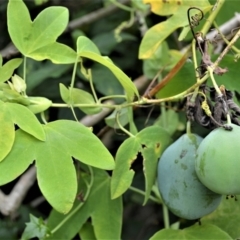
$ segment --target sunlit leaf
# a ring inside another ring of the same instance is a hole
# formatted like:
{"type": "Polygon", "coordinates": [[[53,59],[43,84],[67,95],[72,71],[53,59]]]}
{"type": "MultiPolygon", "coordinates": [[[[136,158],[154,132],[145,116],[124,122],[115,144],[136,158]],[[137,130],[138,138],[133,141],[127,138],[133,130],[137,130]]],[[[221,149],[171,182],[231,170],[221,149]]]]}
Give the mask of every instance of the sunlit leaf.
{"type": "MultiPolygon", "coordinates": [[[[162,42],[174,31],[178,28],[188,25],[187,11],[189,7],[196,6],[203,10],[205,13],[211,9],[211,6],[207,0],[197,1],[197,0],[167,1],[144,0],[145,3],[150,3],[152,11],[157,14],[165,16],[168,15],[173,15],[167,19],[167,20],[155,25],[148,30],[144,36],[140,46],[139,54],[139,58],[144,59],[152,57],[154,53],[162,42]]],[[[197,11],[192,11],[193,15],[197,11]]]]}

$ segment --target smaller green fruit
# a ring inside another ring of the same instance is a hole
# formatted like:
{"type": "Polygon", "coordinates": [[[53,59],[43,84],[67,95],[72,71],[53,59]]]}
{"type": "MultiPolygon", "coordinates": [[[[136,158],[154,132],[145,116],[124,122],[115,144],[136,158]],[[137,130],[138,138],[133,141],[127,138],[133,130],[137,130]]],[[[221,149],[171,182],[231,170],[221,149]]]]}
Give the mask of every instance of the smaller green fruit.
{"type": "Polygon", "coordinates": [[[235,195],[240,194],[240,153],[239,155],[240,147],[240,127],[236,125],[232,124],[233,130],[231,131],[227,131],[222,128],[218,128],[212,131],[202,142],[199,147],[197,151],[197,156],[195,165],[195,169],[198,176],[200,180],[206,187],[215,192],[220,194],[227,195],[235,195]]]}

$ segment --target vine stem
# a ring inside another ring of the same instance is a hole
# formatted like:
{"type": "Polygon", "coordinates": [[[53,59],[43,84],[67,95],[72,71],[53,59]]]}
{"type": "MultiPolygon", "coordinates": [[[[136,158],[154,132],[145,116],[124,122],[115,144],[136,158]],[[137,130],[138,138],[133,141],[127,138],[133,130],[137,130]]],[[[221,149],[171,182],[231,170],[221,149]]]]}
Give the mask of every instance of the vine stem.
{"type": "MultiPolygon", "coordinates": [[[[129,189],[130,190],[139,194],[145,196],[145,192],[139,189],[132,186],[130,186],[129,189]]],[[[155,202],[159,204],[161,204],[161,203],[158,198],[155,197],[151,195],[149,197],[150,201],[151,199],[154,203],[155,202]]]]}

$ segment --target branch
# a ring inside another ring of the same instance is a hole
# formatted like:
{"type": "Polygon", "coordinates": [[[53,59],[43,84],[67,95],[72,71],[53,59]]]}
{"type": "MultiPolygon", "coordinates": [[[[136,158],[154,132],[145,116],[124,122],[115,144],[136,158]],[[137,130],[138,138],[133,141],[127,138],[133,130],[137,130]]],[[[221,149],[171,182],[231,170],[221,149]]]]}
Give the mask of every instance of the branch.
{"type": "Polygon", "coordinates": [[[28,171],[21,176],[19,180],[13,188],[10,194],[6,196],[0,189],[0,210],[3,215],[9,215],[14,214],[14,212],[18,209],[22,202],[26,194],[35,181],[36,179],[36,170],[34,166],[32,166],[28,171]]]}

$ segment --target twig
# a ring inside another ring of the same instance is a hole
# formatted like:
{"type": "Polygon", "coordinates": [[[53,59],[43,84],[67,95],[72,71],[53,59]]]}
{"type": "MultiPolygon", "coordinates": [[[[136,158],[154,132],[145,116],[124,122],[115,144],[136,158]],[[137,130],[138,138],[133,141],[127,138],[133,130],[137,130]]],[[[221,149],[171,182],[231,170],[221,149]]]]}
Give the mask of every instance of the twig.
{"type": "Polygon", "coordinates": [[[9,215],[14,214],[14,212],[18,209],[22,202],[26,194],[35,181],[36,179],[36,170],[34,166],[30,168],[29,169],[29,170],[21,176],[19,180],[13,188],[10,194],[6,196],[0,189],[0,210],[3,215],[9,215]]]}
{"type": "Polygon", "coordinates": [[[215,67],[218,66],[218,65],[220,62],[230,49],[240,36],[240,28],[238,31],[227,46],[226,47],[217,59],[214,64],[215,67]]]}

